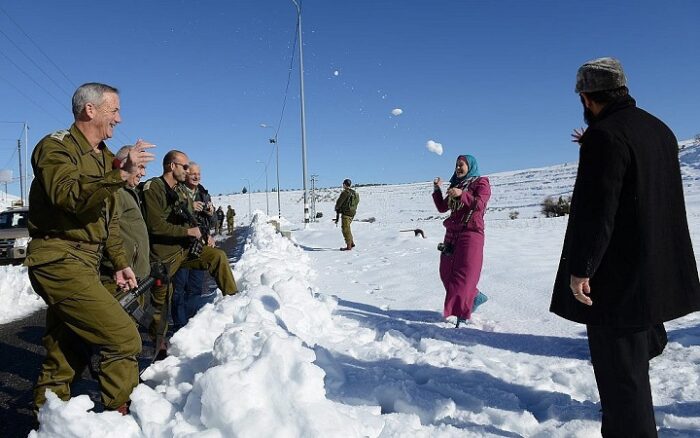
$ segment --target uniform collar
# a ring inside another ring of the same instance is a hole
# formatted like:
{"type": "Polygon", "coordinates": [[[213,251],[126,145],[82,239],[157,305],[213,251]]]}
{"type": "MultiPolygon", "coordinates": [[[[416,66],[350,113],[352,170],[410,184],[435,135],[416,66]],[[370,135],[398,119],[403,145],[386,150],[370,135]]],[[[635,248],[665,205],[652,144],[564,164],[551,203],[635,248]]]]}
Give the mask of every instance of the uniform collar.
{"type": "MultiPolygon", "coordinates": [[[[80,129],[74,124],[72,124],[69,131],[71,135],[76,141],[83,155],[93,151],[92,147],[80,129]]],[[[102,151],[106,149],[107,147],[103,140],[98,146],[98,150],[102,151]]]]}

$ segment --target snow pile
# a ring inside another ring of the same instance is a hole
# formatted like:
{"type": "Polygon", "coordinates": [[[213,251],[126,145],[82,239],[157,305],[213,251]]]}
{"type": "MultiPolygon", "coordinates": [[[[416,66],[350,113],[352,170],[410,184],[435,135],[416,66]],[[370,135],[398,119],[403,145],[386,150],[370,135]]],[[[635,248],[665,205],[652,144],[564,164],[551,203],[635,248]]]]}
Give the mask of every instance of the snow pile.
{"type": "MultiPolygon", "coordinates": [[[[146,384],[139,385],[132,394],[131,417],[123,417],[123,424],[113,425],[127,436],[142,436],[128,432],[135,418],[145,437],[181,436],[206,431],[206,437],[251,436],[295,437],[300,436],[378,436],[383,426],[379,407],[344,405],[327,399],[324,386],[324,371],[314,363],[316,355],[308,342],[330,327],[335,300],[317,299],[310,292],[308,259],[299,248],[277,234],[261,214],[256,214],[252,225],[254,232],[235,271],[242,293],[232,297],[219,297],[215,303],[207,305],[181,330],[173,336],[169,357],[145,370],[142,377],[146,384]]],[[[97,424],[112,420],[113,413],[96,414],[86,411],[93,407],[91,402],[76,403],[77,397],[66,403],[54,400],[42,409],[42,423],[37,438],[57,433],[63,436],[90,436],[97,424]],[[61,431],[63,420],[70,414],[72,425],[61,431]],[[74,411],[82,409],[82,415],[74,411]]]]}
{"type": "Polygon", "coordinates": [[[0,266],[0,309],[4,309],[0,312],[0,324],[7,323],[17,319],[20,319],[38,310],[47,307],[42,298],[33,291],[27,273],[27,268],[22,266],[0,266]]]}

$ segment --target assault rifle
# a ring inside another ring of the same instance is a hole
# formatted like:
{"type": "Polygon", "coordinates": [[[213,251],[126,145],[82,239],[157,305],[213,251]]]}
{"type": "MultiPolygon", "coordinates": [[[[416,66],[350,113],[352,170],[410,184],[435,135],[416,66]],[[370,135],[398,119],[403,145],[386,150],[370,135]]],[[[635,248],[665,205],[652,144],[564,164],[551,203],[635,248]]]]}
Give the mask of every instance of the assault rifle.
{"type": "Polygon", "coordinates": [[[141,306],[138,299],[140,297],[154,286],[158,286],[168,280],[168,273],[164,264],[160,262],[151,264],[151,271],[149,277],[138,282],[136,287],[125,292],[121,295],[117,294],[117,299],[119,303],[131,317],[132,316],[141,326],[148,327],[153,317],[154,310],[150,303],[145,303],[141,306]]]}
{"type": "Polygon", "coordinates": [[[172,208],[175,215],[186,222],[190,227],[199,227],[201,235],[200,239],[193,238],[189,248],[189,253],[190,257],[195,258],[199,257],[204,247],[208,245],[210,231],[208,225],[199,223],[201,222],[191,213],[186,204],[179,202],[172,208]]]}

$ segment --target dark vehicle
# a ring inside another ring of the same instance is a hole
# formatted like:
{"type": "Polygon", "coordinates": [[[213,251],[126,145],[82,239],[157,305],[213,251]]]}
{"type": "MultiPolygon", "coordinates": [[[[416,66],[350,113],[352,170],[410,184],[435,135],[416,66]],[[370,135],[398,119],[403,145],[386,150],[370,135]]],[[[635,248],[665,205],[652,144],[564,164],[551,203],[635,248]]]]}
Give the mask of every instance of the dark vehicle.
{"type": "Polygon", "coordinates": [[[26,256],[26,248],[30,239],[27,228],[28,212],[28,207],[13,207],[0,213],[0,264],[11,263],[21,263],[26,256]]]}

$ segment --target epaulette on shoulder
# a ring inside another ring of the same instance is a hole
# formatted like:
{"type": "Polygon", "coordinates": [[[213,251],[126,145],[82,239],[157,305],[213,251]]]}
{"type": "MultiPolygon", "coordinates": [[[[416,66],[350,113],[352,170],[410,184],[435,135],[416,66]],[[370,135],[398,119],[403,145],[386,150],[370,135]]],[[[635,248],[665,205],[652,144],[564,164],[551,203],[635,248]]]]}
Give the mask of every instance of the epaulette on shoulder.
{"type": "Polygon", "coordinates": [[[143,183],[143,187],[142,190],[145,191],[150,189],[151,184],[155,182],[155,184],[159,185],[164,186],[162,179],[159,177],[154,177],[143,183]]]}
{"type": "Polygon", "coordinates": [[[62,142],[66,135],[69,135],[69,131],[67,130],[60,130],[50,134],[50,137],[56,139],[62,142]]]}

